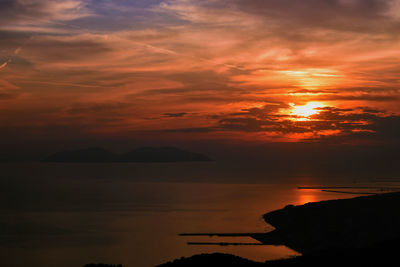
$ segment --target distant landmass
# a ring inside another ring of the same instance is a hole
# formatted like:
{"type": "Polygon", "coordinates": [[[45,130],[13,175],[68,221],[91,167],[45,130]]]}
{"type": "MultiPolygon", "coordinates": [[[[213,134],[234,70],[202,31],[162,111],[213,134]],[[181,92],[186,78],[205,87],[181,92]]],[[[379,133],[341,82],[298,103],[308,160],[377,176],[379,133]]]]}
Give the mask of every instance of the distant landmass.
{"type": "Polygon", "coordinates": [[[78,150],[64,151],[58,152],[43,159],[44,162],[59,162],[82,163],[131,162],[147,163],[156,162],[184,162],[207,161],[213,161],[208,156],[197,153],[190,152],[174,147],[141,147],[124,154],[115,154],[105,149],[95,147],[97,148],[90,148],[78,150]]]}

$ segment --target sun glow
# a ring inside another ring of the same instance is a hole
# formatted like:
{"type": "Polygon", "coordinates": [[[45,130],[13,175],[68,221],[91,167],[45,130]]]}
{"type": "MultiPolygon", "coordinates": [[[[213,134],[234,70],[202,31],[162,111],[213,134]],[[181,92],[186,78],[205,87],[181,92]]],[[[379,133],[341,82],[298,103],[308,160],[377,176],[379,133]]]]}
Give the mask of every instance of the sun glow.
{"type": "Polygon", "coordinates": [[[291,103],[292,109],[291,114],[297,116],[304,117],[308,117],[315,114],[319,113],[320,112],[316,109],[319,108],[320,108],[324,106],[322,103],[318,102],[310,102],[305,105],[300,106],[296,106],[296,105],[291,103]]]}

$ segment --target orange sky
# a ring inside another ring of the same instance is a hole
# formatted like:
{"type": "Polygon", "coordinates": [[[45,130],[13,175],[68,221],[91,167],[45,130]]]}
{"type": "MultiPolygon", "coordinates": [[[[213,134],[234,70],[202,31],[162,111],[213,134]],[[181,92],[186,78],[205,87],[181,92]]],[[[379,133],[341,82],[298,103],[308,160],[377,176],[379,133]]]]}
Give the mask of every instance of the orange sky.
{"type": "Polygon", "coordinates": [[[334,0],[330,1],[308,0],[277,0],[263,1],[227,0],[112,1],[76,0],[59,1],[41,0],[7,0],[0,4],[0,122],[3,141],[18,135],[40,140],[56,136],[150,137],[156,139],[170,138],[259,140],[265,142],[333,139],[345,142],[397,142],[400,126],[399,92],[400,72],[400,0],[334,0]]]}

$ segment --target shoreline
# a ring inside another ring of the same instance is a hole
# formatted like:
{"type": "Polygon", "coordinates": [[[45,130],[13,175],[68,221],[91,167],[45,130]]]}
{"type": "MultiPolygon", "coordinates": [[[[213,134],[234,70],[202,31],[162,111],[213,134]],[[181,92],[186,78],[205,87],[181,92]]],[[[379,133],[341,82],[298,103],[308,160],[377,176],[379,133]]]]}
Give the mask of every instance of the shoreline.
{"type": "MultiPolygon", "coordinates": [[[[395,210],[400,204],[400,192],[387,193],[344,199],[320,201],[297,206],[289,205],[281,209],[270,212],[263,215],[264,220],[275,228],[272,232],[247,234],[243,233],[220,233],[219,236],[240,236],[247,235],[256,239],[262,244],[277,244],[284,245],[303,254],[297,257],[263,262],[257,262],[232,255],[219,253],[195,255],[191,257],[179,259],[159,265],[159,267],[192,266],[245,266],[317,266],[323,264],[327,266],[336,266],[344,262],[363,266],[386,266],[397,265],[396,252],[400,247],[400,214],[395,210]]],[[[214,233],[207,233],[204,235],[217,235],[214,233]]]]}

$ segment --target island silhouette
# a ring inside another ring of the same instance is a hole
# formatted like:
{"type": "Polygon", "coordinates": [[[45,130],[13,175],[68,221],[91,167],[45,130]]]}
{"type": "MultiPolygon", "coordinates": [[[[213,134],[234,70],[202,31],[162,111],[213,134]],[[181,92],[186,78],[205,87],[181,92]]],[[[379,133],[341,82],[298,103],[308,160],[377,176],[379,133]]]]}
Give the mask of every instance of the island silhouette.
{"type": "Polygon", "coordinates": [[[205,155],[187,151],[174,147],[142,147],[134,149],[126,153],[118,154],[113,153],[103,148],[96,147],[77,150],[73,150],[57,152],[43,159],[44,162],[75,163],[102,163],[125,162],[151,163],[156,162],[185,162],[208,161],[212,161],[212,159],[205,155]]]}

